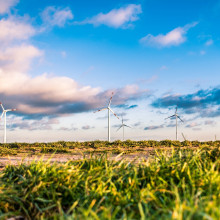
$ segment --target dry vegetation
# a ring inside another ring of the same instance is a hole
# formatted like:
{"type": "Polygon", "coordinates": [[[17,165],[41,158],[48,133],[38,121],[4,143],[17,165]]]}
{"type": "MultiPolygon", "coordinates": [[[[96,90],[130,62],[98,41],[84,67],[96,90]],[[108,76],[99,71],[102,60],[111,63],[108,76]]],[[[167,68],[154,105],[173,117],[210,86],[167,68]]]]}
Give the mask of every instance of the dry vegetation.
{"type": "Polygon", "coordinates": [[[136,152],[142,153],[149,152],[154,154],[155,150],[161,149],[182,148],[180,149],[186,148],[190,148],[194,149],[208,147],[206,148],[220,147],[220,141],[198,142],[200,141],[183,141],[183,142],[167,140],[159,141],[150,140],[146,141],[134,141],[128,140],[123,142],[121,141],[115,141],[110,143],[106,141],[76,142],[63,142],[65,141],[46,143],[34,143],[30,144],[26,143],[20,143],[0,144],[0,156],[13,155],[22,155],[26,156],[31,155],[37,155],[55,153],[68,154],[91,153],[108,153],[117,154],[122,153],[127,154],[138,153],[136,152]]]}

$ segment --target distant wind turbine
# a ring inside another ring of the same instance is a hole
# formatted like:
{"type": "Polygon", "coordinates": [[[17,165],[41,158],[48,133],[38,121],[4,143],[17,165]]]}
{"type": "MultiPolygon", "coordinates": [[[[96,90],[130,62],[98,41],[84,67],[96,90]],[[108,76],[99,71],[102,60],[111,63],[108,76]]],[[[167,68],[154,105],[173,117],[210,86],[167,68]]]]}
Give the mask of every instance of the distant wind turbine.
{"type": "Polygon", "coordinates": [[[121,116],[122,118],[122,122],[121,126],[116,130],[119,131],[122,127],[123,129],[123,142],[124,140],[124,127],[126,127],[131,128],[131,127],[125,124],[124,123],[123,116],[121,116]]]}
{"type": "Polygon", "coordinates": [[[4,115],[4,138],[3,142],[6,143],[6,113],[10,111],[16,111],[16,109],[7,109],[5,110],[1,102],[0,103],[0,104],[2,108],[3,111],[1,116],[0,119],[0,121],[3,117],[4,115]]]}
{"type": "Polygon", "coordinates": [[[164,118],[167,119],[175,117],[176,119],[176,141],[177,139],[177,125],[178,119],[183,122],[183,121],[179,116],[177,113],[177,106],[176,109],[175,114],[168,117],[169,118],[164,118]]]}
{"type": "Polygon", "coordinates": [[[108,110],[108,140],[110,143],[110,110],[114,115],[114,116],[118,118],[119,120],[119,118],[113,111],[110,107],[112,99],[114,93],[112,93],[112,95],[109,101],[109,102],[108,106],[102,109],[96,111],[93,113],[99,112],[104,110],[108,110]]]}

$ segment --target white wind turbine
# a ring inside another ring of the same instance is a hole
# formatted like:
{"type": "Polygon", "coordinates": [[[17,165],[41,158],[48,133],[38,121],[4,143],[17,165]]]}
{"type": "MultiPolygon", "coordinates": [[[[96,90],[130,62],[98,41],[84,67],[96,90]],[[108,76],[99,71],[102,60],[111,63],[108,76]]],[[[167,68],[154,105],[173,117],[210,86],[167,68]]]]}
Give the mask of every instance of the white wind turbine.
{"type": "Polygon", "coordinates": [[[178,119],[183,122],[183,121],[179,116],[177,113],[177,106],[176,109],[175,114],[168,117],[169,118],[164,118],[166,119],[175,117],[176,119],[176,141],[177,139],[177,128],[178,124],[177,126],[178,119]]]}
{"type": "Polygon", "coordinates": [[[3,111],[1,116],[0,119],[0,121],[3,117],[4,115],[4,143],[6,143],[6,113],[10,111],[16,111],[16,109],[7,109],[5,110],[1,102],[0,104],[1,106],[3,111]]]}
{"type": "Polygon", "coordinates": [[[110,143],[110,110],[115,116],[116,117],[119,119],[119,118],[113,111],[110,107],[112,99],[114,93],[112,93],[112,95],[109,101],[109,102],[108,106],[104,108],[94,112],[94,113],[99,112],[104,110],[108,110],[108,140],[110,143]]]}
{"type": "Polygon", "coordinates": [[[133,128],[125,124],[124,123],[123,116],[121,116],[122,118],[122,122],[121,126],[116,130],[119,131],[122,127],[123,129],[123,142],[124,140],[124,127],[133,128]]]}

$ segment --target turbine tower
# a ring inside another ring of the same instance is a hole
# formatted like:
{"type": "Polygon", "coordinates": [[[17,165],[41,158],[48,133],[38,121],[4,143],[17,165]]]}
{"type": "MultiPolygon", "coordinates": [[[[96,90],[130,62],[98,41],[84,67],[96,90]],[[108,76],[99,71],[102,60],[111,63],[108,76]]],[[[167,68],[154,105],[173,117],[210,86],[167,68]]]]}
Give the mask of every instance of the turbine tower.
{"type": "Polygon", "coordinates": [[[93,113],[99,112],[104,110],[108,110],[108,140],[110,143],[110,110],[115,116],[116,117],[119,119],[119,118],[113,111],[110,106],[111,104],[112,98],[114,93],[112,93],[112,95],[109,101],[109,102],[108,106],[102,109],[96,111],[93,113]]]}
{"type": "Polygon", "coordinates": [[[3,142],[6,143],[6,113],[10,111],[16,111],[16,109],[7,109],[5,110],[1,102],[0,103],[0,104],[2,108],[3,111],[1,116],[0,119],[0,121],[3,117],[4,115],[4,137],[3,142]]]}
{"type": "Polygon", "coordinates": [[[131,128],[131,127],[125,124],[124,123],[123,116],[121,116],[122,118],[122,122],[121,126],[116,130],[119,131],[122,127],[123,129],[123,142],[124,140],[124,127],[126,127],[131,128]]]}
{"type": "Polygon", "coordinates": [[[177,113],[177,108],[178,110],[177,106],[176,109],[175,114],[168,117],[169,118],[164,118],[166,119],[175,117],[176,119],[176,141],[177,139],[177,131],[178,123],[177,125],[178,119],[183,122],[183,121],[179,116],[177,113]]]}

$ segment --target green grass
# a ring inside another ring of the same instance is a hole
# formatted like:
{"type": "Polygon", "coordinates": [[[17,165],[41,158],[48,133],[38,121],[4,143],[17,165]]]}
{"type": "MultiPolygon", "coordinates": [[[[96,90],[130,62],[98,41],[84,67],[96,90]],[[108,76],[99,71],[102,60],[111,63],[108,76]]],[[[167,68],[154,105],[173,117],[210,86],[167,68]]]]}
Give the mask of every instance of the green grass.
{"type": "Polygon", "coordinates": [[[28,219],[199,219],[220,219],[220,147],[213,148],[205,148],[194,151],[190,150],[173,150],[171,154],[167,155],[163,152],[158,152],[156,157],[150,161],[144,161],[141,163],[129,163],[125,161],[109,161],[105,155],[98,157],[94,157],[77,161],[70,161],[64,164],[52,164],[49,162],[34,162],[29,165],[22,164],[18,166],[7,166],[0,175],[0,219],[8,218],[12,216],[22,216],[28,219]]]}

